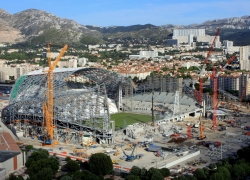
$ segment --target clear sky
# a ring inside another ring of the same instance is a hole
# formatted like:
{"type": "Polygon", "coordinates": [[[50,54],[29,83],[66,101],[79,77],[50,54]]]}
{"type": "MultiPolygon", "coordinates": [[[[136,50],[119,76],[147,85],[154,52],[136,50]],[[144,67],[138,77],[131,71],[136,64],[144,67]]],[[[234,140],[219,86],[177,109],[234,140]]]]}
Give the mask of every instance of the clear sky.
{"type": "Polygon", "coordinates": [[[138,24],[145,24],[149,23],[155,25],[163,25],[167,24],[182,25],[187,25],[195,23],[201,23],[207,20],[219,19],[233,17],[240,17],[246,15],[250,15],[250,0],[5,0],[1,0],[0,8],[1,8],[12,14],[14,14],[31,8],[45,11],[60,17],[74,20],[80,24],[84,25],[109,26],[126,26],[138,24]]]}

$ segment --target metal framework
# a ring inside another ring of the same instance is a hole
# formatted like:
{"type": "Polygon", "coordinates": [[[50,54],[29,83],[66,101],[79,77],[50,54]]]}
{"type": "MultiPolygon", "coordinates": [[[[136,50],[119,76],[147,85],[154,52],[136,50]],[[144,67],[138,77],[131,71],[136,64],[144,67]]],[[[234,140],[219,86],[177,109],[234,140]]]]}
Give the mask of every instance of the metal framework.
{"type": "MultiPolygon", "coordinates": [[[[120,84],[125,85],[130,83],[129,80],[113,72],[108,71],[104,69],[94,68],[56,68],[53,73],[54,95],[54,123],[55,125],[54,136],[58,141],[72,143],[80,143],[85,132],[86,133],[93,135],[99,142],[108,143],[112,141],[112,132],[110,126],[109,105],[107,96],[112,95],[108,98],[114,98],[118,92],[119,86],[120,84]]],[[[47,77],[42,70],[37,70],[20,77],[16,82],[11,92],[9,105],[2,110],[2,121],[6,124],[14,124],[18,128],[25,132],[27,135],[39,137],[46,133],[43,125],[44,121],[43,104],[47,88],[47,77]]]]}
{"type": "Polygon", "coordinates": [[[179,98],[180,100],[179,95],[179,91],[176,91],[175,95],[174,108],[173,114],[176,115],[178,115],[180,112],[180,107],[179,98]]]}

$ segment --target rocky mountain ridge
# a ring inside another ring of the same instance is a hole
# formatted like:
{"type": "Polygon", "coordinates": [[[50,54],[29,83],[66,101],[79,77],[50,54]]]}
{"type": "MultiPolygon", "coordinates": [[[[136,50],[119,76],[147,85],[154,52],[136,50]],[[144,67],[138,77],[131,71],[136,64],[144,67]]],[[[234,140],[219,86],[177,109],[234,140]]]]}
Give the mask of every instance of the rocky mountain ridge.
{"type": "Polygon", "coordinates": [[[162,26],[155,26],[151,24],[142,25],[122,26],[103,27],[84,25],[79,24],[75,21],[58,17],[45,11],[33,9],[29,9],[12,15],[3,9],[0,9],[0,42],[7,42],[12,43],[24,41],[31,41],[35,39],[36,43],[44,41],[44,42],[54,40],[54,41],[73,42],[79,42],[83,36],[88,36],[92,38],[107,39],[112,39],[123,38],[127,39],[136,38],[151,38],[156,41],[162,38],[169,38],[169,34],[171,34],[171,30],[175,28],[205,28],[207,32],[212,32],[219,28],[239,30],[243,30],[250,29],[250,16],[246,16],[230,18],[211,20],[205,22],[201,24],[192,24],[187,26],[167,24],[162,26]]]}

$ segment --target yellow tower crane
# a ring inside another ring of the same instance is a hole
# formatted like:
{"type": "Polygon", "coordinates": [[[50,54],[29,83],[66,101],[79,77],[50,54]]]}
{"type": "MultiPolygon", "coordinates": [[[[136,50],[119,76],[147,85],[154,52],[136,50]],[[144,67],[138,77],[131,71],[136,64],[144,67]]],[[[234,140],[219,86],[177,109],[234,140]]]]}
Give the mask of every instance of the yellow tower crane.
{"type": "Polygon", "coordinates": [[[51,141],[54,139],[54,127],[55,129],[54,122],[54,93],[53,76],[53,72],[61,58],[64,54],[66,51],[68,47],[68,45],[63,45],[65,46],[61,49],[60,53],[55,60],[53,64],[51,61],[50,48],[50,43],[48,43],[48,66],[47,75],[48,87],[46,97],[47,95],[47,103],[45,100],[43,103],[43,111],[45,119],[45,125],[47,132],[47,136],[44,136],[43,145],[52,145],[56,144],[56,141],[54,142],[51,141]]]}
{"type": "Polygon", "coordinates": [[[196,139],[201,140],[202,140],[206,138],[206,134],[205,136],[203,132],[203,127],[201,121],[200,122],[199,128],[200,130],[200,136],[196,139]]]}

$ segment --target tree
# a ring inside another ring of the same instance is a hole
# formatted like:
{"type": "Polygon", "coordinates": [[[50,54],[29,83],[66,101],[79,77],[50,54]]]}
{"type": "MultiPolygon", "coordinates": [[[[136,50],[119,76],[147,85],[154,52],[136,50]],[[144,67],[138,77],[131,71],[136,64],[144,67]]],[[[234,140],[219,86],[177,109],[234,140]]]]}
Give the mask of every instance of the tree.
{"type": "Polygon", "coordinates": [[[157,169],[153,167],[152,167],[147,171],[147,175],[145,175],[149,178],[147,179],[154,180],[163,180],[164,179],[159,169],[157,169]]]}
{"type": "Polygon", "coordinates": [[[244,159],[240,159],[235,163],[241,166],[243,170],[244,171],[243,176],[248,175],[250,172],[250,168],[249,163],[247,163],[244,159]]]}
{"type": "Polygon", "coordinates": [[[240,148],[237,152],[237,156],[238,154],[239,158],[244,159],[249,162],[250,162],[250,155],[249,157],[250,150],[250,146],[246,146],[248,147],[245,147],[241,149],[240,148]]]}
{"type": "Polygon", "coordinates": [[[66,162],[67,160],[67,162],[71,160],[71,158],[67,156],[65,159],[66,162]]]}
{"type": "Polygon", "coordinates": [[[139,176],[140,174],[141,169],[139,167],[135,166],[133,166],[130,171],[130,175],[132,175],[139,176]]]}
{"type": "Polygon", "coordinates": [[[73,160],[68,160],[70,161],[67,161],[66,167],[72,172],[74,172],[78,170],[80,170],[80,166],[79,163],[73,160]]]}
{"type": "Polygon", "coordinates": [[[49,180],[53,179],[53,177],[54,173],[52,169],[48,167],[46,167],[42,169],[36,174],[36,179],[39,180],[49,180]]]}
{"type": "Polygon", "coordinates": [[[20,175],[16,176],[14,174],[10,174],[8,180],[23,180],[25,179],[21,176],[20,175]]]}
{"type": "Polygon", "coordinates": [[[59,179],[61,180],[71,180],[73,179],[69,176],[64,176],[59,179]]]}
{"type": "MultiPolygon", "coordinates": [[[[82,180],[101,180],[101,178],[96,175],[89,172],[90,171],[83,170],[81,173],[83,174],[82,179],[82,180]]],[[[73,179],[79,180],[77,179],[81,179],[82,178],[76,178],[75,174],[74,172],[73,179]]],[[[80,171],[75,171],[78,172],[80,171]]],[[[103,177],[102,178],[103,180],[103,177]]]]}
{"type": "Polygon", "coordinates": [[[129,175],[125,177],[125,180],[140,180],[139,176],[133,175],[129,175]]]}
{"type": "Polygon", "coordinates": [[[224,179],[223,174],[221,173],[214,173],[210,176],[209,180],[226,180],[228,179],[224,179]]]}
{"type": "Polygon", "coordinates": [[[29,152],[31,150],[34,148],[33,145],[27,145],[26,147],[25,145],[25,150],[29,152]]]}
{"type": "Polygon", "coordinates": [[[186,179],[189,180],[197,180],[194,176],[190,176],[186,179]]]}
{"type": "Polygon", "coordinates": [[[209,165],[210,170],[211,169],[212,170],[216,169],[216,165],[212,163],[209,165]]]}
{"type": "Polygon", "coordinates": [[[39,150],[32,153],[25,165],[26,165],[27,169],[28,169],[28,173],[31,179],[36,179],[37,177],[40,178],[39,175],[41,175],[41,172],[47,172],[46,176],[42,177],[45,178],[49,178],[51,174],[52,174],[52,177],[58,171],[59,167],[59,163],[57,158],[53,157],[49,157],[49,154],[47,150],[39,149],[39,150]],[[52,173],[50,173],[51,171],[52,173]]]}
{"type": "Polygon", "coordinates": [[[111,173],[113,169],[113,164],[111,159],[110,156],[107,155],[103,153],[98,153],[91,155],[91,156],[89,160],[89,169],[93,174],[100,175],[105,175],[111,173]]]}
{"type": "Polygon", "coordinates": [[[232,165],[228,163],[225,163],[223,167],[225,167],[230,173],[232,169],[232,165]]]}
{"type": "Polygon", "coordinates": [[[182,174],[181,176],[176,177],[172,180],[187,180],[182,174]]]}
{"type": "Polygon", "coordinates": [[[202,169],[198,168],[194,171],[193,176],[198,180],[205,180],[207,178],[202,169]]]}
{"type": "Polygon", "coordinates": [[[231,175],[227,168],[223,167],[219,167],[217,172],[221,174],[222,174],[223,178],[226,180],[231,179],[231,175]]]}
{"type": "Polygon", "coordinates": [[[232,176],[236,178],[240,178],[241,177],[245,174],[244,169],[239,165],[237,164],[233,166],[232,171],[232,176]]]}
{"type": "Polygon", "coordinates": [[[170,176],[170,172],[168,168],[163,168],[161,169],[160,170],[160,171],[163,176],[163,177],[167,177],[170,176]]]}
{"type": "Polygon", "coordinates": [[[151,179],[152,180],[164,180],[164,178],[160,171],[159,170],[154,172],[153,173],[151,179]]]}

